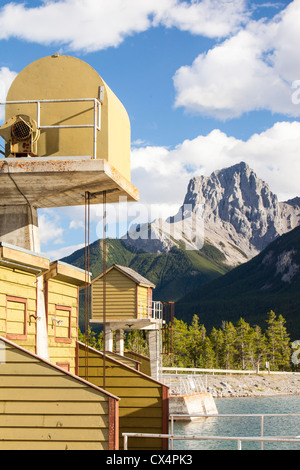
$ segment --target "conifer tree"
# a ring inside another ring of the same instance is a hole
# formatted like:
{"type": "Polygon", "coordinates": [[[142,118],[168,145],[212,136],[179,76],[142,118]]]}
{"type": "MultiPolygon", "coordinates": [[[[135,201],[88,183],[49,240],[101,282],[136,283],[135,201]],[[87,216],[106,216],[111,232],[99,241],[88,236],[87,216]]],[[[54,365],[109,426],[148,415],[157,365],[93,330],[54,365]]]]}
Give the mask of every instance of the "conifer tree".
{"type": "Polygon", "coordinates": [[[267,341],[266,336],[262,333],[261,329],[257,324],[251,330],[251,334],[252,338],[251,345],[248,349],[248,355],[249,361],[251,365],[251,368],[258,368],[258,369],[264,365],[267,359],[267,341]]]}
{"type": "Polygon", "coordinates": [[[278,359],[277,363],[280,370],[289,370],[290,366],[291,357],[292,353],[290,343],[290,337],[288,334],[285,326],[286,322],[282,315],[278,315],[277,326],[280,340],[279,343],[279,350],[278,359]]]}
{"type": "Polygon", "coordinates": [[[136,330],[132,330],[126,335],[125,340],[125,350],[127,350],[143,355],[148,356],[149,354],[148,342],[146,337],[143,331],[136,330]]]}
{"type": "Polygon", "coordinates": [[[211,342],[215,357],[215,368],[222,368],[223,362],[223,353],[224,339],[224,335],[223,330],[219,329],[218,330],[214,327],[213,327],[209,337],[211,342]]]}
{"type": "Polygon", "coordinates": [[[191,361],[188,355],[188,328],[187,324],[183,321],[175,318],[173,325],[173,336],[174,358],[174,365],[181,367],[187,367],[191,366],[191,361]]]}
{"type": "Polygon", "coordinates": [[[234,368],[235,362],[236,350],[235,346],[236,334],[236,330],[234,326],[231,322],[225,322],[224,331],[223,330],[224,335],[223,352],[223,367],[226,369],[230,369],[234,368]]]}
{"type": "Polygon", "coordinates": [[[249,324],[241,317],[237,324],[236,331],[236,340],[235,342],[239,360],[240,364],[239,365],[242,369],[242,370],[246,369],[249,364],[248,357],[249,359],[249,352],[252,346],[252,341],[251,328],[249,324]]]}
{"type": "Polygon", "coordinates": [[[197,315],[193,315],[193,319],[188,331],[188,351],[193,367],[202,367],[201,361],[203,354],[203,349],[204,341],[206,337],[206,330],[204,326],[199,324],[199,319],[197,315]]]}
{"type": "Polygon", "coordinates": [[[216,360],[215,354],[212,343],[209,337],[206,337],[203,343],[202,359],[202,363],[201,368],[211,369],[215,368],[216,360]]]}
{"type": "Polygon", "coordinates": [[[276,320],[276,315],[274,311],[271,310],[268,314],[267,321],[268,327],[266,333],[268,340],[268,348],[271,366],[274,370],[288,368],[290,367],[291,349],[289,343],[289,336],[284,325],[285,325],[285,321],[281,314],[276,320]]]}

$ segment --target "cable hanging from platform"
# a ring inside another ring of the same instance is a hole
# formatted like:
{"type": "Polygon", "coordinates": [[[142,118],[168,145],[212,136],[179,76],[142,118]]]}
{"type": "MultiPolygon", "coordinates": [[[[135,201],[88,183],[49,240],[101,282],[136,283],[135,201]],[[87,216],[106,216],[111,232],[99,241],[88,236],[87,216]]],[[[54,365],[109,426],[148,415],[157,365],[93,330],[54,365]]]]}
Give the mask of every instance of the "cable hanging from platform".
{"type": "Polygon", "coordinates": [[[105,391],[106,383],[106,346],[105,342],[106,334],[106,276],[107,254],[107,242],[106,238],[107,224],[107,212],[106,208],[107,198],[107,192],[113,192],[111,191],[106,191],[95,193],[91,193],[87,191],[85,193],[85,379],[88,380],[88,375],[89,377],[88,368],[89,338],[90,299],[90,208],[91,198],[98,196],[102,194],[103,218],[102,256],[103,286],[103,388],[105,391]]]}

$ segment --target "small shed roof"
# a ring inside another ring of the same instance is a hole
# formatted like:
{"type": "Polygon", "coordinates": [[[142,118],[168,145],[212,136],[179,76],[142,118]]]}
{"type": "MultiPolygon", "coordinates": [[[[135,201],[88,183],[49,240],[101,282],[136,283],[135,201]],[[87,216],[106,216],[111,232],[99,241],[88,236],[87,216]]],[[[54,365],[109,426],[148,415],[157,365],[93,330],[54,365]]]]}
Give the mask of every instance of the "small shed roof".
{"type": "MultiPolygon", "coordinates": [[[[115,264],[114,263],[106,272],[106,274],[114,268],[118,269],[121,272],[125,274],[125,275],[129,277],[138,284],[146,285],[150,287],[155,288],[156,286],[150,281],[132,269],[128,267],[115,264]]],[[[103,273],[102,273],[92,281],[92,283],[103,276],[103,273]]]]}

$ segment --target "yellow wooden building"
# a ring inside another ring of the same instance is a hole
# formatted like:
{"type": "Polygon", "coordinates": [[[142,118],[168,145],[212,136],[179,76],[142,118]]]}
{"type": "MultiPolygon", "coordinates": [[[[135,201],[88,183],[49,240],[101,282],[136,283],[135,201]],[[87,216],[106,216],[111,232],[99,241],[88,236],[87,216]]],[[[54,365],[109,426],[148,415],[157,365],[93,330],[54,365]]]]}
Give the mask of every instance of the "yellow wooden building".
{"type": "MultiPolygon", "coordinates": [[[[139,274],[131,268],[114,264],[105,272],[106,296],[107,303],[106,312],[106,321],[138,320],[149,319],[152,315],[152,292],[155,287],[153,283],[139,274]]],[[[92,320],[96,322],[103,322],[103,286],[104,276],[102,272],[98,277],[94,278],[91,284],[92,288],[91,294],[92,300],[92,320]]]]}
{"type": "MultiPolygon", "coordinates": [[[[119,408],[120,449],[123,448],[122,432],[164,434],[168,434],[169,422],[169,391],[168,387],[123,362],[123,356],[106,357],[105,362],[105,370],[103,367],[103,353],[88,347],[88,368],[89,372],[88,381],[101,388],[105,382],[105,389],[112,394],[120,397],[119,408]]],[[[168,443],[166,439],[150,438],[131,438],[129,442],[129,450],[149,450],[153,449],[164,450],[168,449],[168,443]]],[[[78,375],[85,378],[85,373],[86,353],[84,344],[78,343],[78,351],[79,362],[78,375]]]]}
{"type": "MultiPolygon", "coordinates": [[[[123,445],[122,432],[142,432],[149,429],[158,434],[166,433],[168,428],[168,387],[141,372],[139,358],[123,357],[117,354],[103,359],[103,354],[88,347],[78,341],[79,290],[86,282],[86,273],[82,270],[59,261],[51,262],[44,256],[0,242],[0,449],[116,449],[123,445]]],[[[131,444],[131,449],[167,449],[167,443],[161,439],[134,439],[131,444]]],[[[135,294],[140,293],[137,287],[144,287],[148,291],[152,286],[144,282],[136,283],[135,294]]],[[[108,309],[111,299],[107,298],[108,309]]]]}
{"type": "Polygon", "coordinates": [[[85,284],[85,271],[58,261],[50,263],[49,259],[37,254],[0,242],[0,335],[39,355],[41,350],[45,358],[75,374],[75,353],[78,336],[79,288],[85,284]],[[41,317],[44,311],[45,317],[41,317]]]}
{"type": "MultiPolygon", "coordinates": [[[[52,262],[40,253],[37,212],[38,208],[85,205],[88,213],[90,204],[118,203],[125,196],[129,202],[138,200],[138,190],[130,183],[130,122],[124,106],[94,69],[77,58],[56,54],[36,61],[24,68],[14,80],[8,92],[5,108],[5,122],[0,128],[0,136],[6,141],[5,158],[0,163],[0,440],[0,449],[106,449],[117,450],[122,442],[118,426],[123,431],[154,429],[160,434],[167,431],[168,413],[168,387],[140,373],[135,359],[109,357],[78,343],[79,289],[90,285],[91,276],[82,270],[59,261],[52,262]],[[117,413],[121,401],[122,417],[117,413]]],[[[106,306],[117,315],[123,310],[123,318],[134,323],[136,327],[157,324],[151,312],[153,284],[146,280],[133,278],[127,269],[125,281],[120,279],[121,267],[111,271],[111,282],[108,286],[106,306]],[[113,286],[119,282],[121,297],[116,305],[113,286]]],[[[160,439],[144,442],[146,448],[161,449],[167,445],[160,439]]],[[[101,319],[100,305],[94,304],[93,313],[101,319]]],[[[101,303],[101,294],[98,290],[96,299],[101,303]]],[[[143,441],[132,444],[138,449],[143,441]]]]}
{"type": "Polygon", "coordinates": [[[116,352],[124,355],[124,331],[139,330],[147,331],[149,348],[151,376],[155,379],[159,377],[159,372],[162,348],[162,342],[161,333],[163,325],[163,303],[158,301],[153,301],[152,293],[155,286],[152,282],[142,276],[131,268],[114,264],[106,272],[101,274],[92,281],[91,286],[91,306],[92,304],[91,322],[105,324],[105,347],[107,351],[113,352],[113,332],[116,331],[116,352]],[[106,303],[103,302],[104,291],[105,292],[106,303]],[[105,306],[105,316],[103,310],[104,304],[105,306]]]}
{"type": "Polygon", "coordinates": [[[119,413],[118,409],[119,398],[45,360],[0,335],[0,450],[117,450],[119,445],[119,413]]]}

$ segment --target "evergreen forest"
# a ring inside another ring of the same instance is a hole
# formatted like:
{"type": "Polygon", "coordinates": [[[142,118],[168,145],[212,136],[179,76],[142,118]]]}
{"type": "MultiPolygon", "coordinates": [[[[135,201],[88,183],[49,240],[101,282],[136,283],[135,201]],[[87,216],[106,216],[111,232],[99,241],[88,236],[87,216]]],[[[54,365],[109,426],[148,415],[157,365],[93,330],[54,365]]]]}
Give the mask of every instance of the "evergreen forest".
{"type": "MultiPolygon", "coordinates": [[[[204,325],[199,323],[198,315],[194,315],[191,323],[189,324],[175,318],[172,326],[164,332],[163,337],[168,340],[170,354],[163,355],[163,367],[181,367],[215,369],[226,369],[251,370],[255,369],[264,370],[269,367],[271,371],[295,371],[298,367],[292,359],[295,355],[286,326],[286,322],[282,315],[277,316],[275,312],[271,311],[266,316],[264,329],[257,325],[252,326],[241,317],[236,324],[224,321],[219,329],[213,328],[208,335],[204,325]]],[[[125,340],[125,350],[131,351],[148,356],[148,348],[146,332],[135,330],[126,333],[125,340]]],[[[103,350],[103,340],[102,333],[97,334],[89,329],[88,341],[91,346],[99,350],[103,350]]],[[[80,332],[79,340],[85,342],[85,335],[80,332]]]]}

